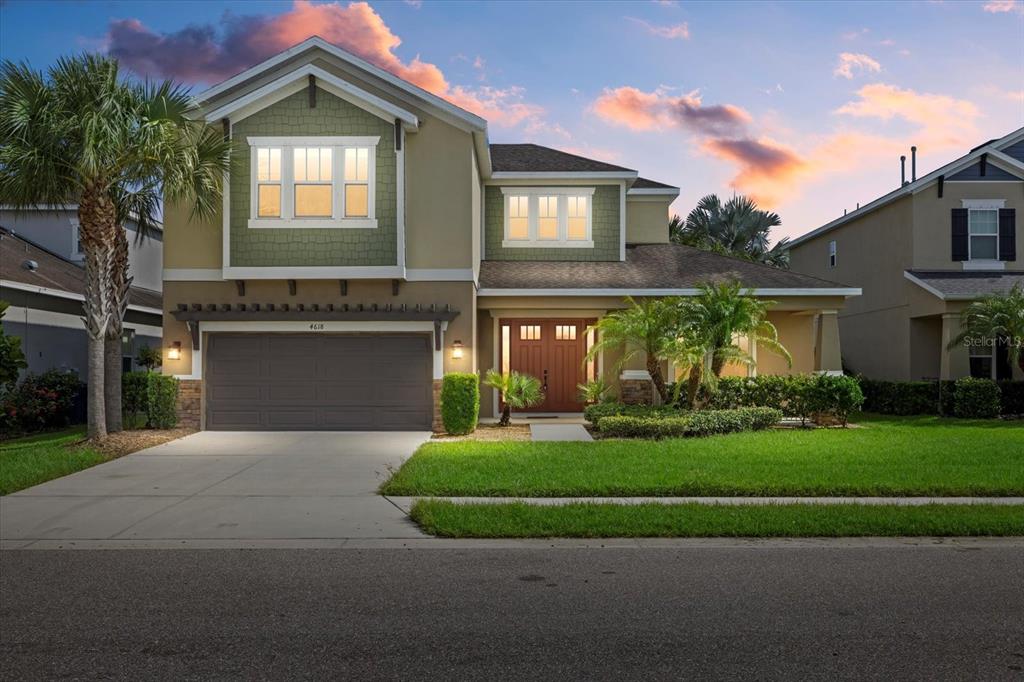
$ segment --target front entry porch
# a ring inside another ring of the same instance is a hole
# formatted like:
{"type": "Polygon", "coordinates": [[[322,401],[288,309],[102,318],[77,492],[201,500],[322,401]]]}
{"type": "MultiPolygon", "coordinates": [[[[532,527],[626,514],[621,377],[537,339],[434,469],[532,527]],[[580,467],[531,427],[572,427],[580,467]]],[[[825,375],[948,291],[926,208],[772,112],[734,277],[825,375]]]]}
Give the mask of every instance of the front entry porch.
{"type": "Polygon", "coordinates": [[[594,344],[594,333],[587,330],[596,319],[578,318],[499,318],[498,347],[502,374],[514,371],[540,379],[545,397],[544,402],[521,412],[528,413],[576,413],[582,411],[584,405],[580,398],[578,386],[596,377],[596,361],[586,361],[587,350],[594,344]]]}

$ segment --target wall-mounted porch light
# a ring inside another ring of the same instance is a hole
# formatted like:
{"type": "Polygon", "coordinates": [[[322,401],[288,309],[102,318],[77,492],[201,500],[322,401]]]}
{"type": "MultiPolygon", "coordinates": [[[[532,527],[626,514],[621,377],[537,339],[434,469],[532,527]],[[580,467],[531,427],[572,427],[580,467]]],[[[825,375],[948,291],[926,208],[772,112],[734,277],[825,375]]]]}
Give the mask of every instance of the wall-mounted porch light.
{"type": "Polygon", "coordinates": [[[460,339],[453,342],[452,349],[451,358],[454,360],[459,360],[463,358],[463,345],[460,339]]]}
{"type": "Polygon", "coordinates": [[[167,354],[168,360],[179,360],[181,357],[181,351],[182,345],[180,341],[175,341],[168,350],[167,354]]]}

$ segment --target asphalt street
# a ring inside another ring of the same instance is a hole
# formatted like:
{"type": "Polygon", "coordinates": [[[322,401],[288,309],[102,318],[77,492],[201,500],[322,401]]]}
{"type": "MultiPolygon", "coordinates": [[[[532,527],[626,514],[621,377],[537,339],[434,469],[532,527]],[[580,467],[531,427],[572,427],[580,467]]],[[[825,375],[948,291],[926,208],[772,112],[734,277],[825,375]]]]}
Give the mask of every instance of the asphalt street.
{"type": "Polygon", "coordinates": [[[716,679],[1024,679],[1024,543],[968,546],[768,546],[744,547],[431,549],[0,551],[0,680],[29,680],[58,678],[147,680],[220,679],[573,679],[606,680],[711,678],[716,679]]]}

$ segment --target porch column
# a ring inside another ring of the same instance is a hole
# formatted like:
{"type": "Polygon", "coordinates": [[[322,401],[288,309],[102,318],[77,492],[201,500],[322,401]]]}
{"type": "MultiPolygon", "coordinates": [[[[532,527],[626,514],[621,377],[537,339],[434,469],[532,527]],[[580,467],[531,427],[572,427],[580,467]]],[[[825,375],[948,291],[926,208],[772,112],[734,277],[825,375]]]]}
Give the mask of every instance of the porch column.
{"type": "Polygon", "coordinates": [[[838,323],[838,310],[824,310],[819,313],[816,327],[815,350],[815,370],[826,372],[842,372],[842,365],[841,349],[838,323]]]}
{"type": "Polygon", "coordinates": [[[947,349],[948,344],[960,333],[960,315],[956,313],[947,313],[942,315],[942,327],[940,355],[941,359],[940,368],[940,379],[945,380],[953,380],[970,375],[969,351],[966,345],[960,344],[951,349],[947,349]]]}

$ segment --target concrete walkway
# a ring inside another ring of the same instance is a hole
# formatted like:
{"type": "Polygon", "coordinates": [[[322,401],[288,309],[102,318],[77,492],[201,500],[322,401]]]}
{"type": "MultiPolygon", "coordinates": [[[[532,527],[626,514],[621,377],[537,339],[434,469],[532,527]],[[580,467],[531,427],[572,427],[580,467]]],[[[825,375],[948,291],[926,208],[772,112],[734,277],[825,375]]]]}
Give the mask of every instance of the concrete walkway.
{"type": "Polygon", "coordinates": [[[202,432],[0,498],[0,540],[4,547],[24,547],[45,540],[49,545],[100,540],[123,546],[153,542],[183,541],[206,546],[237,546],[238,541],[254,542],[364,538],[425,538],[401,510],[375,493],[379,484],[431,434],[427,433],[258,433],[202,432]]]}
{"type": "Polygon", "coordinates": [[[977,504],[1008,505],[1024,505],[1024,497],[527,497],[401,497],[393,496],[387,498],[398,507],[408,512],[415,500],[424,499],[448,501],[460,504],[487,504],[520,503],[541,506],[552,506],[581,503],[630,505],[651,504],[673,505],[682,504],[732,505],[783,505],[787,504],[832,505],[849,504],[876,505],[918,506],[931,504],[950,505],[977,504]]]}
{"type": "Polygon", "coordinates": [[[531,439],[534,441],[592,441],[593,439],[590,434],[582,425],[576,424],[548,424],[530,423],[531,439]]]}

